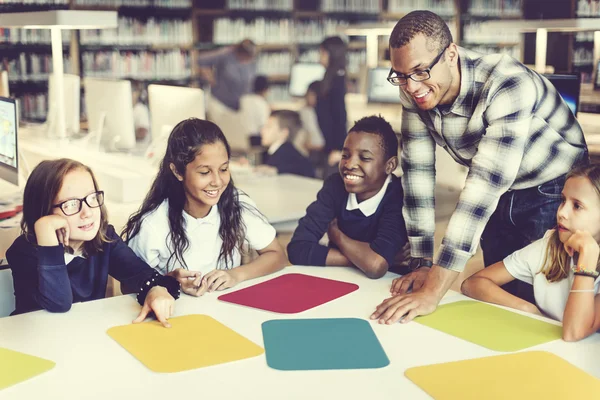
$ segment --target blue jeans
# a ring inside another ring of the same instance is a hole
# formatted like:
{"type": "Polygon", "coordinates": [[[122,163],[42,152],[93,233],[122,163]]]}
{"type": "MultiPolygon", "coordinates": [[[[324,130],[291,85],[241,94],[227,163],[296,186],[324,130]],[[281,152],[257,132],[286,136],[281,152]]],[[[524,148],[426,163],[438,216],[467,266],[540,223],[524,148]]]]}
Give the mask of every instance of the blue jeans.
{"type": "MultiPolygon", "coordinates": [[[[487,224],[481,237],[481,245],[484,257],[484,263],[486,267],[498,262],[514,252],[525,247],[534,241],[542,238],[546,231],[556,226],[556,213],[561,201],[561,194],[566,175],[557,178],[535,187],[507,192],[501,196],[497,207],[487,224]]],[[[533,289],[531,285],[521,281],[515,280],[502,287],[508,292],[535,304],[533,294],[533,289]]]]}

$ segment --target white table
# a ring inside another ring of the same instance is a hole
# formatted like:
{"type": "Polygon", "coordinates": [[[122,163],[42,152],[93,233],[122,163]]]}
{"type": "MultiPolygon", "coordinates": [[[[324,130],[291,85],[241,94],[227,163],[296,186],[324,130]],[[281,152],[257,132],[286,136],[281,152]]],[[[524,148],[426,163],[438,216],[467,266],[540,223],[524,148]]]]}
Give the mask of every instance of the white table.
{"type": "MultiPolygon", "coordinates": [[[[391,362],[389,366],[379,369],[314,371],[278,371],[267,366],[265,356],[174,374],[162,374],[151,372],[109,337],[105,331],[111,327],[129,323],[137,314],[140,308],[131,296],[122,296],[83,304],[76,304],[67,314],[53,314],[43,311],[0,319],[0,346],[53,360],[57,364],[54,369],[37,377],[1,391],[0,396],[3,400],[40,398],[102,400],[117,398],[154,399],[182,398],[233,399],[411,399],[429,399],[428,395],[404,377],[404,371],[411,367],[501,354],[414,323],[386,326],[370,322],[391,362]]],[[[192,314],[207,314],[263,347],[261,323],[270,319],[355,317],[367,319],[379,302],[388,295],[391,282],[395,275],[389,274],[378,280],[369,280],[356,270],[344,268],[290,267],[280,273],[299,272],[356,283],[360,286],[359,290],[326,304],[299,314],[287,315],[271,313],[217,301],[220,293],[210,293],[198,299],[184,295],[176,304],[176,316],[192,314]]],[[[531,349],[551,351],[595,376],[600,378],[600,333],[577,343],[567,343],[559,340],[531,349]]],[[[449,302],[463,299],[462,295],[451,292],[442,301],[449,302]]],[[[257,283],[273,276],[238,285],[237,289],[257,283]]],[[[195,341],[190,336],[190,346],[195,341]]]]}

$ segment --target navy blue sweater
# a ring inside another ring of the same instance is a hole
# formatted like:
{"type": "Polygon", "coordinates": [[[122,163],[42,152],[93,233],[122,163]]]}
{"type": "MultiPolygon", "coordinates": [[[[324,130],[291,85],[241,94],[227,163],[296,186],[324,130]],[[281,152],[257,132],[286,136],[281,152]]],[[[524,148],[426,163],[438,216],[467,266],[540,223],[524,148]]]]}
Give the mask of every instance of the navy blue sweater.
{"type": "Polygon", "coordinates": [[[325,180],[323,187],[317,195],[317,200],[308,207],[305,216],[301,219],[287,248],[290,262],[297,265],[307,265],[324,266],[329,248],[318,243],[328,229],[328,224],[337,217],[338,226],[343,233],[354,240],[370,243],[371,249],[385,259],[390,267],[394,265],[394,259],[396,254],[404,245],[407,241],[406,229],[402,214],[403,192],[400,179],[394,176],[387,188],[384,196],[375,213],[367,218],[359,209],[350,211],[346,209],[348,196],[343,183],[342,177],[338,174],[334,174],[325,180]]]}
{"type": "Polygon", "coordinates": [[[342,150],[347,131],[347,116],[345,103],[346,87],[345,76],[335,76],[332,81],[331,87],[327,95],[319,94],[317,98],[317,103],[315,109],[319,125],[325,141],[324,151],[328,153],[334,150],[342,150]]]}
{"type": "Polygon", "coordinates": [[[301,154],[294,146],[291,142],[287,141],[280,146],[272,155],[267,155],[266,160],[266,164],[277,168],[279,174],[294,174],[309,177],[315,177],[315,170],[309,159],[301,154]]]}
{"type": "Polygon", "coordinates": [[[84,258],[76,257],[65,266],[64,247],[61,245],[45,247],[30,242],[21,234],[6,252],[9,265],[12,271],[16,302],[16,309],[13,314],[18,314],[43,309],[53,312],[67,312],[73,303],[100,299],[105,297],[108,275],[112,276],[128,288],[136,290],[148,279],[157,275],[156,271],[135,255],[116,233],[113,227],[109,226],[106,234],[111,242],[104,244],[103,251],[84,258]]]}

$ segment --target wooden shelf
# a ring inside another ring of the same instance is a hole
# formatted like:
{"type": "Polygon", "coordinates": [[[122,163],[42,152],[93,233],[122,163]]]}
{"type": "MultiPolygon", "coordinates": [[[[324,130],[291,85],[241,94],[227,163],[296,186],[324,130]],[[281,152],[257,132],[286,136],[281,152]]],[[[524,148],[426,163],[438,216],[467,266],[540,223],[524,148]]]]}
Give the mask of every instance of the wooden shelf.
{"type": "Polygon", "coordinates": [[[495,43],[485,42],[463,42],[462,41],[461,46],[467,47],[465,46],[473,46],[494,47],[499,47],[497,48],[509,47],[520,46],[522,42],[499,42],[495,43]]]}
{"type": "Polygon", "coordinates": [[[228,15],[228,11],[223,9],[199,9],[195,8],[194,10],[193,8],[192,14],[194,17],[203,16],[224,16],[228,15]]]}
{"type": "Polygon", "coordinates": [[[285,82],[289,81],[290,75],[288,74],[274,74],[270,75],[267,75],[268,80],[271,82],[285,82]]]}
{"type": "Polygon", "coordinates": [[[180,45],[176,44],[113,44],[115,45],[107,44],[81,44],[80,47],[83,51],[98,51],[109,50],[152,51],[181,50],[188,51],[193,48],[193,44],[184,44],[180,45]]]}

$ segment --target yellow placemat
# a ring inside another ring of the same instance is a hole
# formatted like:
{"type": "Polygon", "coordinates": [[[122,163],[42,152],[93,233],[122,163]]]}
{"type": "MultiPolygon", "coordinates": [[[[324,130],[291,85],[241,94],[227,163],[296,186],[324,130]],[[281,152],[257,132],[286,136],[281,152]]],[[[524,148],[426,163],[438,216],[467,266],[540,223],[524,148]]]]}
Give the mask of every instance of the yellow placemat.
{"type": "Polygon", "coordinates": [[[562,327],[529,317],[481,302],[465,300],[442,305],[432,314],[416,318],[415,321],[419,323],[482,346],[492,350],[508,352],[522,350],[537,345],[559,339],[562,335],[562,327]]]}
{"type": "Polygon", "coordinates": [[[172,328],[165,328],[157,321],[146,322],[138,324],[132,324],[110,328],[107,333],[130,353],[150,369],[156,372],[179,372],[257,356],[264,353],[264,349],[207,315],[188,315],[169,319],[172,328]]]}
{"type": "Polygon", "coordinates": [[[54,367],[55,362],[4,348],[0,348],[0,390],[21,382],[48,371],[54,367]]]}
{"type": "Polygon", "coordinates": [[[405,371],[405,376],[436,400],[530,400],[534,399],[555,400],[596,399],[600,393],[600,381],[559,357],[547,352],[535,351],[504,355],[411,368],[405,371]]]}

